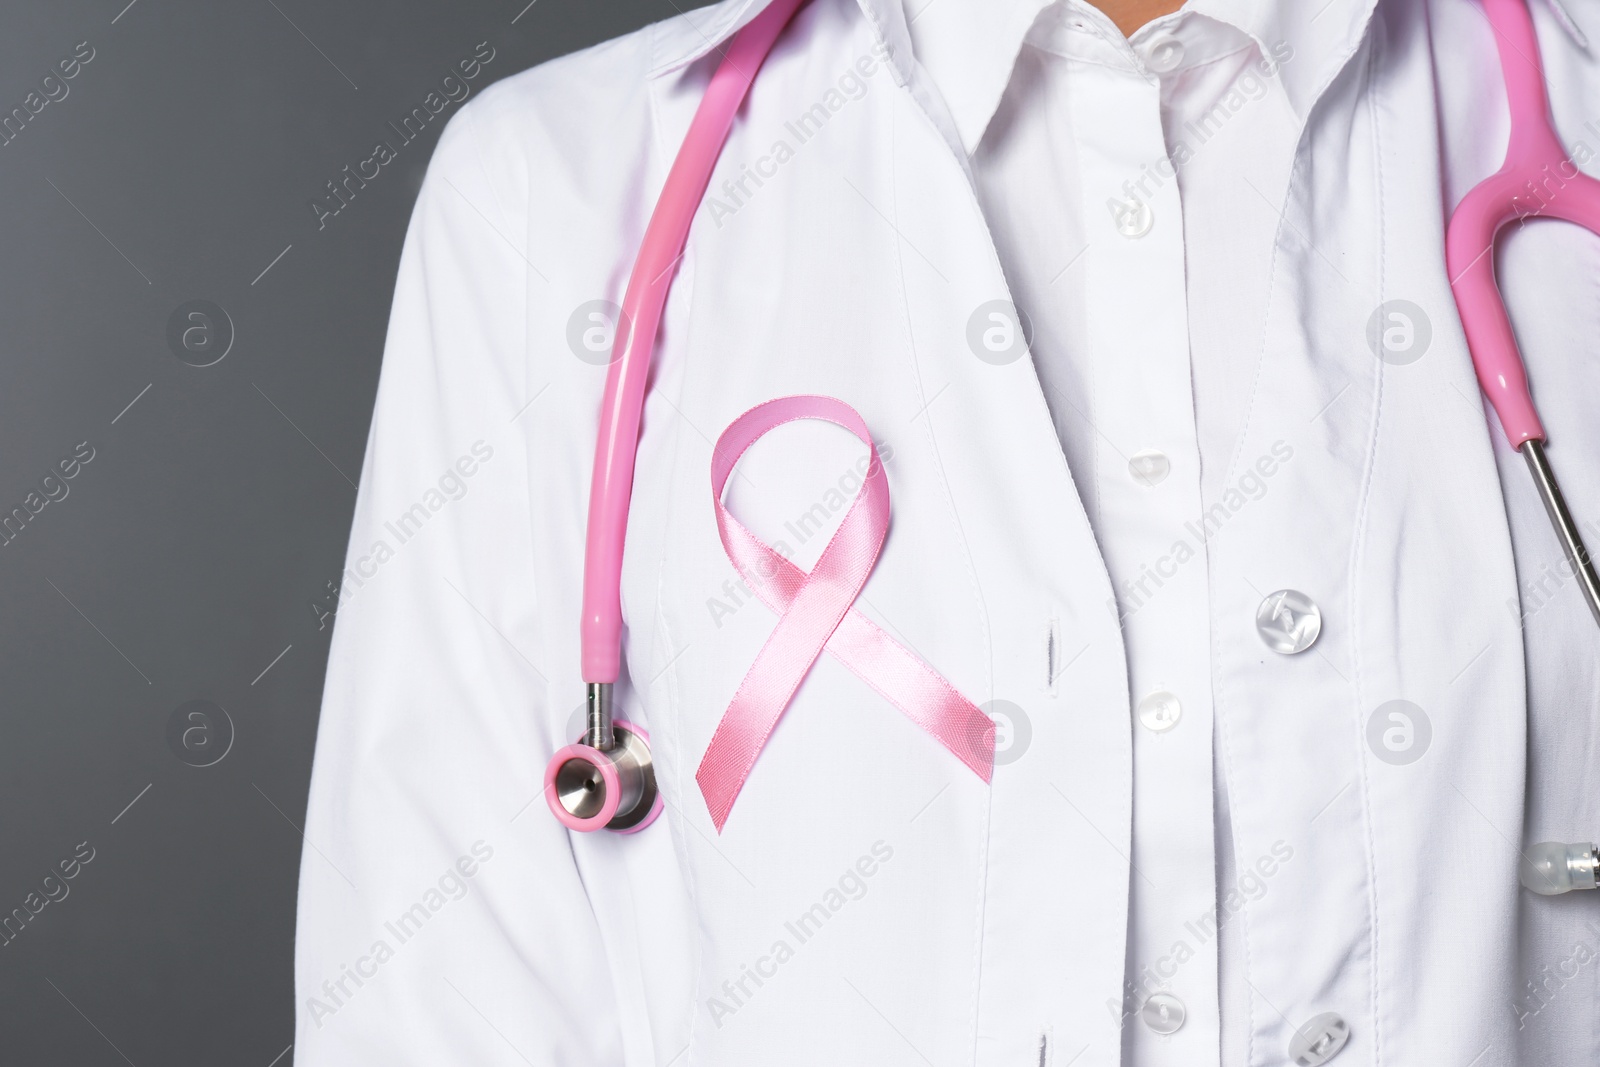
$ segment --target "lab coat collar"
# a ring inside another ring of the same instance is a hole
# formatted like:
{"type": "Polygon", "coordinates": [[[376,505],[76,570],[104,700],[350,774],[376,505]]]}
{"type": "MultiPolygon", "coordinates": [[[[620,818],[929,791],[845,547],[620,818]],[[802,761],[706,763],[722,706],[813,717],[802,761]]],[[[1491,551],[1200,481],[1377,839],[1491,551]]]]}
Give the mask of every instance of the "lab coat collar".
{"type": "Polygon", "coordinates": [[[717,48],[764,9],[772,0],[724,0],[720,3],[686,12],[681,17],[667,20],[652,27],[652,59],[648,77],[654,79],[674,73],[717,48]]]}
{"type": "MultiPolygon", "coordinates": [[[[943,96],[966,153],[973,154],[999,104],[1024,38],[1039,15],[1054,0],[1015,0],[1003,5],[991,0],[927,0],[911,18],[926,46],[914,60],[926,69],[943,96]]],[[[1330,83],[1354,53],[1364,37],[1377,0],[1332,0],[1320,6],[1299,0],[1189,0],[1183,10],[1202,14],[1238,28],[1252,37],[1265,56],[1287,43],[1293,57],[1281,65],[1280,76],[1292,107],[1302,123],[1330,83]]],[[[771,0],[728,0],[660,25],[655,41],[651,78],[668,75],[712,52],[765,8],[771,0]]],[[[877,37],[887,45],[898,83],[910,78],[910,37],[902,0],[857,0],[877,37]]],[[[1063,0],[1110,28],[1109,20],[1084,0],[1063,0]]]]}
{"type": "MultiPolygon", "coordinates": [[[[774,0],[724,0],[718,4],[688,12],[682,17],[657,24],[652,53],[652,65],[648,76],[653,79],[672,74],[719,48],[774,0]]],[[[858,0],[862,11],[873,28],[874,35],[888,45],[897,82],[903,84],[909,76],[910,51],[904,14],[899,0],[858,0]]]]}

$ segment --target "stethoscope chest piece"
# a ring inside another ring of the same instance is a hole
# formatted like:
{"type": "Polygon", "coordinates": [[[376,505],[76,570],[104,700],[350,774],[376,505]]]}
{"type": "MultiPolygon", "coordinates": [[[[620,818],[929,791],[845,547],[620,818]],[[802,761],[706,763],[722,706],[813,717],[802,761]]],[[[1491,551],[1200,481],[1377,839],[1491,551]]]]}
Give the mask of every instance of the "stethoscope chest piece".
{"type": "Polygon", "coordinates": [[[660,815],[663,806],[655,777],[648,736],[644,729],[622,721],[613,722],[610,713],[610,685],[591,687],[588,724],[583,739],[556,752],[546,768],[543,793],[552,812],[561,823],[574,831],[587,832],[604,829],[623,834],[643,830],[660,815]]]}

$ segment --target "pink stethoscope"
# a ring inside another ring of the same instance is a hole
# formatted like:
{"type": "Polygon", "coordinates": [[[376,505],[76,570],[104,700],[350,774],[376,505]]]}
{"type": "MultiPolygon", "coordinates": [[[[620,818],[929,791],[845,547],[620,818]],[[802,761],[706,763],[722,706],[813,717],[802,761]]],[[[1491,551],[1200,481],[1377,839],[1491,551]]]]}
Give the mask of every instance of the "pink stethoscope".
{"type": "MultiPolygon", "coordinates": [[[[555,817],[572,830],[634,832],[650,824],[662,811],[645,731],[613,717],[612,688],[619,674],[621,638],[620,575],[639,428],[649,366],[661,312],[690,228],[737,113],[759,69],[783,30],[806,0],[775,0],[734,36],[707,88],[653,211],[625,292],[602,403],[590,498],[581,631],[582,672],[587,686],[584,738],[556,752],[545,774],[545,794],[555,817]]],[[[1494,249],[1499,230],[1512,221],[1533,217],[1558,217],[1600,233],[1600,183],[1578,171],[1552,128],[1538,44],[1526,0],[1481,0],[1495,35],[1510,107],[1511,131],[1504,166],[1465,195],[1449,223],[1445,262],[1479,381],[1513,447],[1522,452],[1595,618],[1600,623],[1600,582],[1544,452],[1545,433],[1532,399],[1521,355],[1495,278],[1494,249]],[[1555,194],[1541,198],[1554,176],[1555,194]]],[[[717,497],[738,454],[765,431],[795,418],[821,418],[840,423],[871,444],[859,416],[841,402],[824,397],[790,397],[759,406],[739,418],[718,443],[712,483],[717,497]]],[[[1541,894],[1596,887],[1600,875],[1600,851],[1592,844],[1545,843],[1531,847],[1523,882],[1541,894]]],[[[986,780],[993,740],[969,717],[953,726],[921,722],[986,780]]],[[[718,790],[707,787],[707,763],[698,775],[719,830],[760,740],[738,752],[741,765],[718,790]]],[[[933,700],[944,699],[952,723],[971,707],[938,691],[938,675],[922,681],[933,700]]],[[[723,512],[717,503],[724,543],[747,532],[723,512]]],[[[860,623],[850,611],[833,622],[843,629],[860,623]]],[[[871,472],[856,505],[871,504],[871,472]]]]}
{"type": "MultiPolygon", "coordinates": [[[[1481,0],[1495,35],[1510,111],[1510,134],[1502,169],[1473,188],[1458,205],[1450,221],[1445,244],[1447,269],[1479,383],[1497,414],[1510,445],[1523,454],[1573,572],[1596,621],[1600,623],[1600,580],[1545,453],[1546,435],[1533,400],[1517,341],[1496,281],[1494,255],[1496,236],[1510,222],[1533,217],[1549,217],[1575,223],[1600,235],[1600,183],[1580,171],[1563,148],[1552,126],[1539,47],[1526,0],[1481,0]]],[[[1519,878],[1525,887],[1544,896],[1575,890],[1600,888],[1600,849],[1592,842],[1541,842],[1523,852],[1519,878]]]]}

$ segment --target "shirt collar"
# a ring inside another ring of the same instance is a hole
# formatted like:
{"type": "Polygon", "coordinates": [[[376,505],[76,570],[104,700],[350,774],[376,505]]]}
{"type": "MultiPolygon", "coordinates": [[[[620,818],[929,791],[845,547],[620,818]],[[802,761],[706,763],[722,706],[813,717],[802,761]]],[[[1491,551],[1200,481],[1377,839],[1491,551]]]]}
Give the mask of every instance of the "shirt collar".
{"type": "MultiPolygon", "coordinates": [[[[902,0],[856,0],[877,37],[887,44],[899,81],[908,78],[909,40],[917,40],[915,60],[930,76],[945,101],[967,153],[974,152],[1000,102],[1022,44],[1039,13],[1056,1],[1070,4],[1116,33],[1102,13],[1084,0],[910,0],[916,6],[908,20],[902,0]]],[[[1189,0],[1181,12],[1137,33],[1134,40],[1185,14],[1200,14],[1233,26],[1252,37],[1264,55],[1275,55],[1287,45],[1293,56],[1282,64],[1278,73],[1290,102],[1301,122],[1362,42],[1377,0],[1330,0],[1321,7],[1306,0],[1189,0]]],[[[667,75],[712,52],[759,13],[772,0],[725,0],[657,26],[651,77],[667,75]]]]}

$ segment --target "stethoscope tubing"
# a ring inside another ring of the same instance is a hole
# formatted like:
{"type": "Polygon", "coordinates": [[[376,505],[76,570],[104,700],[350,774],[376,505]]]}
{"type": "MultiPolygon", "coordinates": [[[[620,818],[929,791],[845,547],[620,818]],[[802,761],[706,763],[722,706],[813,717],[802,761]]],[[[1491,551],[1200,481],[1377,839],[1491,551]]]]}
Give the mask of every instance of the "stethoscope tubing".
{"type": "Polygon", "coordinates": [[[1541,55],[1527,0],[1481,0],[1494,33],[1507,96],[1510,126],[1506,155],[1500,170],[1471,189],[1453,212],[1446,234],[1446,267],[1478,381],[1512,447],[1523,453],[1560,543],[1595,619],[1600,625],[1600,580],[1546,454],[1546,433],[1534,401],[1520,349],[1496,279],[1495,250],[1497,237],[1510,222],[1537,217],[1569,221],[1600,235],[1600,182],[1582,173],[1566,153],[1552,125],[1541,55]],[[1552,179],[1559,183],[1550,197],[1543,196],[1552,179]]]}
{"type": "Polygon", "coordinates": [[[629,834],[643,829],[659,816],[662,804],[650,758],[648,737],[641,728],[617,729],[613,716],[613,687],[620,673],[622,622],[620,580],[643,406],[660,318],[692,224],[736,116],[758,72],[785,27],[806,0],[774,0],[741,29],[726,47],[666,178],[644,234],[624,294],[602,398],[588,510],[580,630],[580,670],[586,686],[586,726],[582,741],[558,751],[546,770],[544,792],[551,811],[564,826],[581,833],[602,828],[629,834]],[[623,797],[636,798],[632,809],[623,811],[623,797]]]}
{"type": "Polygon", "coordinates": [[[785,26],[806,0],[775,0],[734,36],[712,78],[667,177],[647,227],[626,288],[603,395],[589,501],[580,635],[582,680],[592,685],[615,683],[620,671],[621,627],[620,578],[639,432],[650,364],[663,307],[684,249],[689,231],[735,117],[759,69],[785,26]]]}

